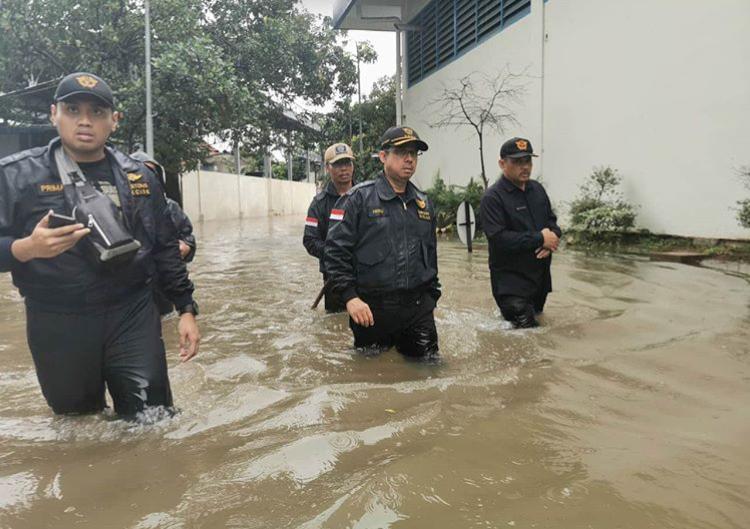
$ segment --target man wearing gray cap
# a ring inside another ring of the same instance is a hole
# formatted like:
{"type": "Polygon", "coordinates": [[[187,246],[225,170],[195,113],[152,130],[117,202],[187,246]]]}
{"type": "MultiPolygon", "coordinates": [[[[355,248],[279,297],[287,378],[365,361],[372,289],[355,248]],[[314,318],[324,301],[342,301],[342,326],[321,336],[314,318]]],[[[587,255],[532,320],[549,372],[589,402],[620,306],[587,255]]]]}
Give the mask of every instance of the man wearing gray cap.
{"type": "Polygon", "coordinates": [[[330,181],[326,188],[315,196],[308,210],[303,237],[303,244],[310,255],[318,258],[320,271],[324,277],[325,308],[328,313],[345,312],[345,304],[339,295],[332,292],[328,286],[328,281],[323,258],[331,211],[339,198],[351,189],[353,184],[354,156],[350,147],[343,143],[336,143],[327,148],[324,155],[326,171],[330,177],[330,181]]]}
{"type": "Polygon", "coordinates": [[[198,307],[193,300],[193,286],[179,253],[176,233],[156,176],[141,163],[111,148],[106,142],[117,126],[120,115],[114,109],[114,95],[105,81],[95,75],[81,72],[66,76],[58,85],[51,108],[51,119],[60,134],[49,145],[24,151],[0,160],[0,272],[10,272],[17,288],[25,299],[28,341],[41,389],[52,410],[58,414],[80,414],[101,412],[105,407],[105,388],[110,392],[116,414],[133,419],[153,419],[162,413],[143,415],[148,407],[170,411],[173,404],[159,314],[152,297],[150,284],[158,272],[161,287],[179,309],[180,358],[185,362],[197,353],[200,336],[195,319],[198,307]]]}

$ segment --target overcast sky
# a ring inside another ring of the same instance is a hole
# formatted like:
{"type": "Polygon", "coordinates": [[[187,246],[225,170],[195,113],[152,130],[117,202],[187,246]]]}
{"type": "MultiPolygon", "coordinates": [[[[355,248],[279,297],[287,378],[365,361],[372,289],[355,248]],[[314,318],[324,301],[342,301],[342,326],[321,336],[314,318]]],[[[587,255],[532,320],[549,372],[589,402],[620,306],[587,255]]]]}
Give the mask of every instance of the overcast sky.
{"type": "MultiPolygon", "coordinates": [[[[373,64],[366,64],[361,67],[362,89],[363,95],[369,93],[374,82],[382,77],[395,74],[396,66],[396,39],[395,32],[349,31],[349,40],[366,40],[371,42],[378,55],[378,61],[373,64]]],[[[311,13],[332,17],[335,0],[301,0],[301,4],[311,13]]],[[[350,43],[350,51],[354,52],[354,45],[350,43]]]]}

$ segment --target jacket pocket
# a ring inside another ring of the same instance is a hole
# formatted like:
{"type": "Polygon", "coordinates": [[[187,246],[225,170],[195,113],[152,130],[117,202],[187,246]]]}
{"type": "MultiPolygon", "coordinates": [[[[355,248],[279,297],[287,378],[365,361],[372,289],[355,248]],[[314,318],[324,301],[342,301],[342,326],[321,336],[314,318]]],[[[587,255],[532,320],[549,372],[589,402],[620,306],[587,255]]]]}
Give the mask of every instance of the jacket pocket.
{"type": "Polygon", "coordinates": [[[357,265],[357,285],[366,291],[381,288],[394,280],[394,271],[392,261],[392,247],[389,241],[382,244],[370,244],[360,249],[356,253],[357,265]]]}

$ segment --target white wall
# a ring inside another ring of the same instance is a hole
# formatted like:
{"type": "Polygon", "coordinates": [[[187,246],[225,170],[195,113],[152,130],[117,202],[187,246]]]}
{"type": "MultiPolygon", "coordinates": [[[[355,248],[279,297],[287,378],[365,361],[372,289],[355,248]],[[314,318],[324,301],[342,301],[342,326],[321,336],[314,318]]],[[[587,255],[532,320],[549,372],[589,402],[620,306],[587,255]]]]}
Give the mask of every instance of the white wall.
{"type": "Polygon", "coordinates": [[[304,215],[316,192],[315,184],[306,182],[295,182],[214,172],[198,171],[185,174],[182,178],[184,209],[191,218],[197,221],[223,220],[274,215],[304,215]]]}
{"type": "Polygon", "coordinates": [[[570,0],[533,0],[531,14],[406,91],[405,108],[407,119],[430,144],[431,150],[420,159],[419,182],[425,188],[438,168],[447,182],[460,184],[479,171],[474,140],[469,130],[450,131],[429,129],[430,114],[422,109],[423,103],[443,82],[476,70],[485,72],[509,62],[515,68],[529,63],[533,72],[540,72],[518,114],[523,127],[487,138],[492,151],[485,162],[494,168],[497,150],[504,137],[527,135],[543,158],[536,160],[536,173],[541,173],[553,199],[559,205],[575,197],[580,183],[596,165],[612,165],[625,177],[624,190],[627,200],[640,206],[638,224],[653,231],[687,236],[746,238],[749,234],[736,223],[736,200],[750,196],[738,180],[736,170],[740,165],[750,165],[750,56],[750,0],[715,0],[709,3],[690,0],[570,0]]]}

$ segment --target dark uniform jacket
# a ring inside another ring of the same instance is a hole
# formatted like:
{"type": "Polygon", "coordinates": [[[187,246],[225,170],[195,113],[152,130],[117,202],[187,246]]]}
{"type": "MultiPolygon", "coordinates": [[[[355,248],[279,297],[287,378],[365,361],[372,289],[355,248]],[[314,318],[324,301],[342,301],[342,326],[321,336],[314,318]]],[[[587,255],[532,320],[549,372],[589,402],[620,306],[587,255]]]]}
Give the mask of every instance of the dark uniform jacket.
{"type": "Polygon", "coordinates": [[[303,238],[303,244],[309,254],[319,259],[320,272],[325,274],[325,269],[323,256],[329,225],[330,213],[340,196],[333,182],[329,182],[325,190],[318,193],[314,198],[308,210],[303,238]]]}
{"type": "Polygon", "coordinates": [[[184,259],[185,262],[191,262],[194,258],[196,252],[197,246],[196,238],[193,234],[193,227],[191,222],[185,211],[181,208],[177,202],[169,198],[166,198],[167,207],[171,218],[173,220],[177,233],[178,239],[186,243],[191,249],[184,259]]]}
{"type": "Polygon", "coordinates": [[[535,250],[543,246],[542,229],[548,228],[560,237],[562,233],[556,222],[557,220],[546,192],[541,184],[533,180],[528,180],[524,191],[518,188],[503,176],[485,192],[480,205],[481,225],[489,240],[489,266],[492,273],[494,287],[499,295],[513,295],[525,297],[531,297],[552,291],[550,268],[552,255],[545,259],[537,259],[535,250]]]}
{"type": "Polygon", "coordinates": [[[382,171],[374,181],[363,182],[350,190],[336,205],[331,214],[332,220],[325,246],[325,264],[334,292],[340,292],[345,302],[355,297],[371,298],[387,294],[423,290],[428,291],[436,300],[440,295],[437,273],[436,220],[433,207],[426,195],[409,182],[403,197],[396,194],[382,171]]]}
{"type": "Polygon", "coordinates": [[[180,257],[176,231],[168,211],[162,191],[154,174],[141,163],[107,146],[104,151],[111,163],[124,219],[131,235],[141,243],[141,247],[130,263],[112,270],[99,269],[89,260],[83,240],[70,250],[50,259],[41,258],[22,263],[14,258],[11,251],[13,241],[30,235],[36,225],[50,209],[66,215],[72,214],[65,201],[52,149],[61,146],[57,137],[47,146],[23,151],[0,160],[0,272],[12,272],[13,281],[23,297],[50,305],[87,309],[114,303],[149,283],[157,271],[162,289],[178,308],[192,302],[193,283],[188,279],[186,267],[180,257]]]}

